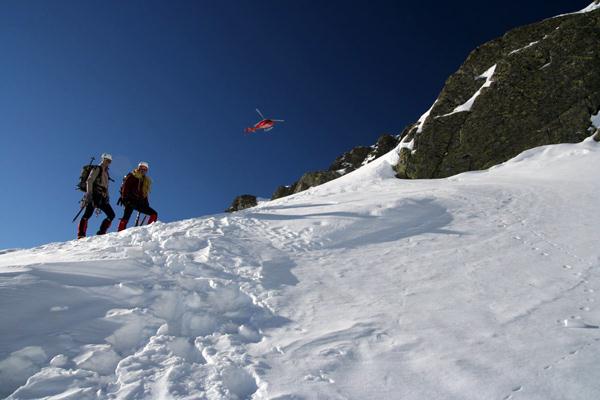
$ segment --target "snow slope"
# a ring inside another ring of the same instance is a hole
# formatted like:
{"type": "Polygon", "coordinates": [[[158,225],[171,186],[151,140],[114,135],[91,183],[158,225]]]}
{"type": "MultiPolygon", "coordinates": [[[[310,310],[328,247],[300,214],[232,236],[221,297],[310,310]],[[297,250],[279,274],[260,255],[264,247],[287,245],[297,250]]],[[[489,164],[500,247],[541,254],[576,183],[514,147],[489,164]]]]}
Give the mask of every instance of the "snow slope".
{"type": "Polygon", "coordinates": [[[394,151],[356,171],[319,187],[236,213],[130,229],[124,232],[0,254],[0,397],[15,399],[415,399],[544,399],[600,399],[600,305],[599,197],[600,145],[590,139],[578,144],[564,144],[533,149],[498,167],[439,180],[406,181],[393,178],[394,151]]]}
{"type": "Polygon", "coordinates": [[[557,15],[555,18],[564,16],[569,15],[586,13],[594,11],[598,9],[600,9],[600,1],[596,0],[594,0],[592,3],[583,9],[579,11],[575,12],[557,15]]]}

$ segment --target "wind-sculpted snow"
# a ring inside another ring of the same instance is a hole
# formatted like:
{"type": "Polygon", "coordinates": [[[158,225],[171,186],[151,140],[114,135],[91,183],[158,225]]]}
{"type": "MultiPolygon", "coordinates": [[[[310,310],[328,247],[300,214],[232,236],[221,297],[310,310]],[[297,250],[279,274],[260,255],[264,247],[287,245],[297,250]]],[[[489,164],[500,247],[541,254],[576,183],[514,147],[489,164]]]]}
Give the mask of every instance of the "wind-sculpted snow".
{"type": "Polygon", "coordinates": [[[0,254],[0,397],[11,399],[423,399],[600,399],[596,368],[600,358],[600,311],[596,294],[600,287],[600,218],[598,214],[600,145],[589,138],[584,143],[535,148],[500,166],[440,180],[405,181],[394,178],[395,151],[330,183],[237,213],[129,229],[124,232],[0,254]]]}
{"type": "MultiPolygon", "coordinates": [[[[46,259],[45,263],[4,266],[1,283],[11,291],[1,291],[3,300],[0,304],[3,319],[0,373],[0,386],[6,396],[23,384],[10,398],[35,398],[65,394],[75,398],[94,397],[139,398],[160,397],[161,393],[184,398],[246,398],[257,390],[253,360],[246,355],[245,345],[262,340],[260,329],[285,323],[264,305],[259,297],[261,284],[261,263],[268,265],[272,257],[286,258],[267,243],[255,251],[243,246],[249,243],[260,243],[260,238],[253,238],[248,231],[256,222],[244,221],[242,229],[229,218],[219,217],[130,230],[122,234],[46,246],[27,253],[33,260],[46,259]],[[64,254],[69,261],[61,263],[64,254]]],[[[27,256],[16,253],[14,260],[24,260],[27,256]]]]}

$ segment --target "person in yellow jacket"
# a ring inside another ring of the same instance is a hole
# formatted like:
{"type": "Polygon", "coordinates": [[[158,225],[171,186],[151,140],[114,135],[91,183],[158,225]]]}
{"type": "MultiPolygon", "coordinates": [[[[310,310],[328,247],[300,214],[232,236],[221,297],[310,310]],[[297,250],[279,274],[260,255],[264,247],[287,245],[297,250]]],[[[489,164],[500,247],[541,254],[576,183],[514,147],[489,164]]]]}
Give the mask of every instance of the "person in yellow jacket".
{"type": "Polygon", "coordinates": [[[141,213],[149,215],[148,225],[155,222],[158,216],[157,212],[149,206],[148,196],[151,190],[152,180],[147,174],[149,167],[148,162],[140,162],[137,167],[125,177],[121,189],[121,197],[117,203],[124,205],[124,213],[121,219],[118,228],[118,232],[125,229],[133,211],[136,210],[141,213]]]}

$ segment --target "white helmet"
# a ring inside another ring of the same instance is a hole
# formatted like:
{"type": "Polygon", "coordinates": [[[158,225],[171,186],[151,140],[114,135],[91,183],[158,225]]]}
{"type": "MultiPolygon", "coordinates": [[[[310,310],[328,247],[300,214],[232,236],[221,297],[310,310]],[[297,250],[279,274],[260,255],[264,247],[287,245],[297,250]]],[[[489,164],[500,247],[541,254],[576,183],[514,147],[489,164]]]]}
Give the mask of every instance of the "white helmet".
{"type": "Polygon", "coordinates": [[[101,156],[101,158],[102,160],[107,159],[111,161],[112,161],[112,157],[111,154],[107,153],[103,153],[101,156]]]}
{"type": "Polygon", "coordinates": [[[141,161],[140,163],[139,161],[138,168],[141,167],[146,167],[144,168],[149,169],[149,164],[147,162],[141,161]]]}

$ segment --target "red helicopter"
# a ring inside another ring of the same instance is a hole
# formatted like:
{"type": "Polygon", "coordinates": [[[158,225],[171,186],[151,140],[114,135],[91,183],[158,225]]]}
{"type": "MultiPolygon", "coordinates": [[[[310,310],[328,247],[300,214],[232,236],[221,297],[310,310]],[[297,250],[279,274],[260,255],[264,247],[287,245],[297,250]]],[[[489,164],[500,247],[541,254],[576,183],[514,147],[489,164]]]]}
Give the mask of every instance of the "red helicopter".
{"type": "Polygon", "coordinates": [[[259,115],[259,116],[263,119],[258,122],[252,127],[245,128],[244,131],[246,133],[252,133],[257,131],[258,130],[263,129],[265,132],[270,130],[274,128],[275,122],[284,122],[284,120],[276,119],[269,119],[264,117],[258,108],[256,110],[259,115]]]}

